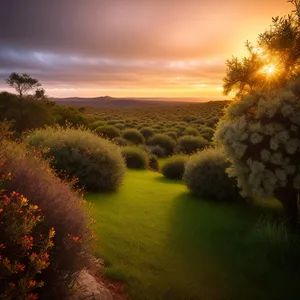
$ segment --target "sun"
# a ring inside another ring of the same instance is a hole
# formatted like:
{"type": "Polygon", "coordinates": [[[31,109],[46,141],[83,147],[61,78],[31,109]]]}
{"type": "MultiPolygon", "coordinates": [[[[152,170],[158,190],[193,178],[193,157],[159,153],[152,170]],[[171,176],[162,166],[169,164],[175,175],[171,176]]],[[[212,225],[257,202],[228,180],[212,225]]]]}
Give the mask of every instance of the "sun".
{"type": "Polygon", "coordinates": [[[268,65],[267,65],[262,68],[262,72],[267,76],[270,77],[275,75],[276,73],[276,69],[275,65],[271,64],[270,64],[268,65]]]}

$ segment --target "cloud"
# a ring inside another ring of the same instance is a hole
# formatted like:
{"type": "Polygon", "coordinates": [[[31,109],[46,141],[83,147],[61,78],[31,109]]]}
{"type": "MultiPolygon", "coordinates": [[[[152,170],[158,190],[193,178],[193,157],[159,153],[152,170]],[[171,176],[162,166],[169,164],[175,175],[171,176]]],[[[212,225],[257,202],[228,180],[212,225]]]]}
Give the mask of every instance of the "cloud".
{"type": "Polygon", "coordinates": [[[55,85],[63,86],[72,90],[72,86],[81,87],[133,88],[150,89],[155,84],[157,88],[168,89],[203,84],[220,86],[225,72],[224,61],[234,53],[243,53],[240,46],[248,38],[253,38],[270,23],[270,17],[289,10],[290,6],[280,0],[259,1],[215,0],[208,1],[200,0],[83,0],[53,0],[49,1],[31,0],[10,0],[1,2],[0,17],[0,82],[12,71],[27,72],[39,78],[47,88],[55,89],[55,85]],[[182,80],[173,80],[179,76],[182,80]]]}

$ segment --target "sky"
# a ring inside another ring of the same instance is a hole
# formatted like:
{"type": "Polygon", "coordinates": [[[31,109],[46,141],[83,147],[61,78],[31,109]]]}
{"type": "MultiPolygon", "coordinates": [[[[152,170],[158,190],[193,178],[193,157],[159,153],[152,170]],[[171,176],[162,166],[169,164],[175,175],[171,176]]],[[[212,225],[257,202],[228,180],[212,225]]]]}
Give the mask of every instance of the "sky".
{"type": "Polygon", "coordinates": [[[270,26],[272,17],[287,14],[292,10],[292,6],[284,0],[134,0],[0,0],[0,90],[10,90],[4,82],[11,72],[25,72],[40,80],[48,95],[52,97],[94,97],[108,95],[114,97],[195,97],[199,99],[219,100],[224,98],[222,90],[222,80],[226,72],[225,61],[233,56],[242,57],[245,53],[245,40],[255,41],[258,35],[270,26]]]}

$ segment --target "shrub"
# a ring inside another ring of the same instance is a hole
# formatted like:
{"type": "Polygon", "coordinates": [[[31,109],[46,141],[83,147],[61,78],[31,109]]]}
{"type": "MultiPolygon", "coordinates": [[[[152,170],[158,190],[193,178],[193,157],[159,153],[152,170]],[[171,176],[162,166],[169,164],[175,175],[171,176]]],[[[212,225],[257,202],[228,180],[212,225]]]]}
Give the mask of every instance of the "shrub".
{"type": "Polygon", "coordinates": [[[185,165],[187,161],[187,157],[186,157],[182,155],[177,155],[179,156],[174,156],[167,159],[167,160],[163,166],[161,171],[164,176],[165,177],[169,179],[182,179],[184,173],[185,167],[185,165]]]}
{"type": "Polygon", "coordinates": [[[146,141],[145,140],[142,134],[136,129],[125,129],[122,134],[122,138],[123,138],[129,141],[134,144],[139,145],[137,144],[142,144],[146,141]]]}
{"type": "Polygon", "coordinates": [[[175,131],[166,131],[168,132],[164,133],[173,139],[176,140],[178,136],[177,132],[175,131]]]}
{"type": "Polygon", "coordinates": [[[173,153],[175,145],[175,141],[171,138],[168,136],[164,134],[156,134],[148,140],[148,144],[154,146],[159,146],[164,149],[164,151],[166,155],[170,155],[173,153]]]}
{"type": "Polygon", "coordinates": [[[154,155],[160,158],[162,158],[166,156],[165,151],[163,148],[157,145],[158,146],[148,146],[148,151],[149,153],[154,155]]]}
{"type": "Polygon", "coordinates": [[[55,234],[54,229],[45,230],[41,226],[43,217],[37,205],[31,204],[24,196],[14,192],[7,194],[3,191],[3,184],[5,180],[10,180],[10,177],[0,173],[1,177],[0,182],[0,220],[1,224],[0,241],[0,299],[14,300],[15,299],[30,299],[30,297],[37,297],[36,290],[44,285],[43,281],[39,279],[40,275],[49,265],[51,248],[53,247],[53,238],[55,234]]]}
{"type": "Polygon", "coordinates": [[[120,130],[114,126],[112,125],[103,125],[105,126],[101,126],[97,127],[95,131],[101,136],[105,138],[112,139],[117,138],[115,137],[120,137],[120,130]]]}
{"type": "Polygon", "coordinates": [[[210,141],[212,140],[215,130],[211,128],[206,126],[202,126],[200,130],[200,135],[207,140],[210,141]]]}
{"type": "Polygon", "coordinates": [[[148,127],[144,127],[140,129],[141,134],[143,135],[145,139],[147,139],[154,135],[154,130],[152,128],[148,127]]]}
{"type": "MultiPolygon", "coordinates": [[[[50,256],[50,264],[38,277],[37,282],[43,281],[45,283],[43,287],[39,288],[39,293],[40,299],[64,299],[68,296],[69,288],[77,272],[86,266],[87,263],[86,254],[89,249],[87,243],[90,239],[90,230],[86,227],[90,221],[89,217],[84,213],[82,196],[78,193],[72,190],[68,184],[57,178],[47,164],[34,154],[21,145],[1,141],[0,146],[0,158],[2,173],[7,174],[12,173],[11,180],[4,181],[4,187],[6,195],[11,195],[14,191],[30,200],[30,203],[39,207],[43,216],[43,222],[39,226],[31,228],[34,235],[33,242],[33,249],[39,256],[38,242],[35,244],[35,236],[40,230],[47,235],[47,233],[53,226],[56,234],[53,238],[54,245],[49,252],[50,256]]],[[[13,230],[16,235],[22,233],[21,229],[17,230],[13,230]]],[[[20,227],[24,220],[14,219],[16,223],[20,221],[20,227]]],[[[10,255],[18,255],[17,250],[15,249],[10,255]]],[[[4,232],[2,226],[0,236],[2,240],[4,232]]],[[[22,207],[23,213],[27,213],[26,208],[22,207]]],[[[8,224],[13,227],[12,219],[8,224]]],[[[12,237],[5,237],[6,242],[12,237]]],[[[2,280],[3,273],[1,272],[0,280],[2,280]]],[[[46,249],[41,245],[41,251],[46,249]]],[[[21,263],[27,265],[28,261],[26,263],[22,261],[21,263]]],[[[0,285],[3,288],[3,281],[0,285]]],[[[38,234],[37,238],[41,238],[38,234]]]]}
{"type": "Polygon", "coordinates": [[[122,151],[123,158],[124,157],[127,168],[134,169],[147,169],[148,167],[148,157],[147,153],[140,148],[135,146],[126,146],[128,147],[123,147],[121,151],[122,151]]]}
{"type": "Polygon", "coordinates": [[[300,161],[299,157],[300,149],[299,129],[300,125],[300,104],[299,100],[300,94],[300,84],[296,83],[288,86],[279,92],[267,93],[269,92],[259,92],[247,95],[243,97],[239,100],[233,101],[227,109],[223,118],[219,124],[216,133],[216,140],[223,144],[227,155],[234,166],[228,169],[230,176],[236,177],[244,195],[251,197],[255,196],[270,197],[275,196],[281,202],[290,221],[295,227],[299,219],[297,199],[300,188],[300,161]]]}
{"type": "Polygon", "coordinates": [[[195,128],[191,127],[188,127],[184,130],[183,135],[188,136],[186,135],[193,136],[197,136],[199,135],[199,131],[195,128]]]}
{"type": "Polygon", "coordinates": [[[119,146],[129,146],[131,143],[127,140],[121,137],[116,137],[118,138],[115,138],[111,141],[114,143],[119,146]]]}
{"type": "Polygon", "coordinates": [[[230,162],[226,158],[222,149],[209,148],[194,155],[187,161],[184,175],[184,179],[188,188],[200,198],[218,201],[232,201],[240,198],[238,189],[237,189],[235,180],[233,178],[229,178],[225,170],[230,166],[230,162]]]}
{"type": "Polygon", "coordinates": [[[204,139],[201,137],[185,136],[178,138],[178,143],[175,149],[176,152],[179,153],[188,154],[188,155],[196,152],[203,149],[207,146],[208,146],[208,142],[204,139]]]}
{"type": "Polygon", "coordinates": [[[64,172],[69,176],[72,176],[79,179],[79,184],[90,191],[104,191],[115,190],[122,182],[125,170],[125,166],[119,148],[108,141],[99,137],[88,130],[77,130],[69,128],[52,128],[48,128],[35,131],[26,138],[26,141],[29,145],[39,149],[47,147],[48,151],[44,151],[44,157],[48,158],[53,157],[51,164],[57,171],[64,172]]]}
{"type": "Polygon", "coordinates": [[[101,120],[100,120],[93,122],[90,126],[90,128],[94,130],[95,129],[100,126],[102,126],[106,125],[106,122],[101,120]]]}
{"type": "Polygon", "coordinates": [[[149,154],[151,155],[148,155],[148,159],[149,161],[148,165],[150,169],[154,171],[158,171],[159,169],[159,165],[157,156],[153,154],[149,154]]]}

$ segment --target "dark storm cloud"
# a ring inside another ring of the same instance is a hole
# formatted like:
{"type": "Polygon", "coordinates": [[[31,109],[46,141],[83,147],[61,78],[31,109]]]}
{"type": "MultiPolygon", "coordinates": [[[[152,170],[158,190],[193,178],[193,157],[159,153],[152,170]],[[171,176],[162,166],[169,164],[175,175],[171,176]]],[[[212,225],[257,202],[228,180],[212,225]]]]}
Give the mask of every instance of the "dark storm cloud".
{"type": "Polygon", "coordinates": [[[37,76],[49,86],[61,83],[70,85],[75,84],[118,86],[122,85],[147,87],[154,83],[160,86],[171,87],[179,82],[173,79],[179,77],[185,78],[184,83],[202,82],[219,84],[224,72],[224,60],[238,43],[244,43],[240,40],[241,32],[252,32],[253,27],[261,25],[259,15],[273,14],[277,5],[283,7],[282,0],[264,1],[213,0],[209,1],[198,0],[29,0],[0,0],[0,83],[12,71],[28,72],[37,76]],[[250,18],[249,25],[242,22],[246,15],[250,18]],[[236,26],[241,22],[248,27],[242,28],[236,26]],[[258,22],[251,23],[251,16],[258,22]]]}

